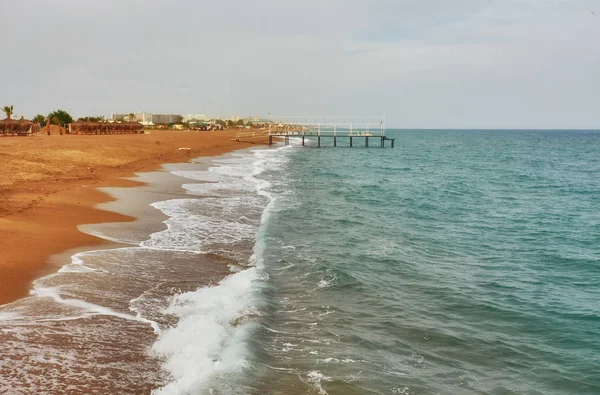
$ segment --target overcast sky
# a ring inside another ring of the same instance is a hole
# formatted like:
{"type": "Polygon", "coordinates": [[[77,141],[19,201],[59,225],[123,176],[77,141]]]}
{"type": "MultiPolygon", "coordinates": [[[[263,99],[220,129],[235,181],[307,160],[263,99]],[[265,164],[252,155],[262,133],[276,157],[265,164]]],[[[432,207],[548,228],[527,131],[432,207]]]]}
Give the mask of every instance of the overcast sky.
{"type": "Polygon", "coordinates": [[[378,115],[386,112],[388,126],[414,128],[600,128],[600,0],[250,0],[161,0],[0,0],[0,76],[0,106],[14,104],[16,114],[30,116],[62,108],[78,116],[144,111],[155,112],[202,113],[209,115],[378,115]]]}

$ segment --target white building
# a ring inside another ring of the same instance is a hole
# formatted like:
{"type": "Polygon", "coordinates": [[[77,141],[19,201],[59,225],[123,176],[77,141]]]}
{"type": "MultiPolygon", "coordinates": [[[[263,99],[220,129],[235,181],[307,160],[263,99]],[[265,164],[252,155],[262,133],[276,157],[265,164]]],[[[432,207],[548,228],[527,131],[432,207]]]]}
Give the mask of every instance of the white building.
{"type": "Polygon", "coordinates": [[[208,122],[211,120],[204,114],[187,114],[183,119],[184,122],[189,122],[193,123],[194,122],[208,122]]]}
{"type": "Polygon", "coordinates": [[[153,125],[152,119],[153,113],[139,112],[134,114],[134,118],[130,120],[130,114],[118,113],[111,114],[111,119],[114,121],[128,121],[139,122],[146,126],[149,125],[153,125]]]}
{"type": "Polygon", "coordinates": [[[130,119],[129,114],[119,113],[111,114],[112,121],[132,121],[139,122],[146,126],[149,126],[157,124],[168,124],[181,122],[182,116],[178,114],[162,114],[142,112],[137,112],[139,113],[134,113],[134,119],[130,119]]]}
{"type": "Polygon", "coordinates": [[[153,114],[151,113],[142,112],[140,113],[136,113],[136,121],[141,123],[145,126],[150,126],[154,125],[154,124],[152,120],[153,114]]]}

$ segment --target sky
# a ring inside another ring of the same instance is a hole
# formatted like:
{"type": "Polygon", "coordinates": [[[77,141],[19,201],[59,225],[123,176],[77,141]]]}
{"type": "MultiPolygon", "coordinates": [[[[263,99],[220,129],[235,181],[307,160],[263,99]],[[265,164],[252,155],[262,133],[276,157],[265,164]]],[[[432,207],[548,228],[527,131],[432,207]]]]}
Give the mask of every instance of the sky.
{"type": "Polygon", "coordinates": [[[214,0],[0,0],[0,76],[0,106],[14,104],[16,115],[28,117],[62,108],[76,117],[145,111],[149,112],[202,113],[211,116],[370,116],[385,114],[387,127],[417,128],[600,128],[600,0],[214,0]]]}

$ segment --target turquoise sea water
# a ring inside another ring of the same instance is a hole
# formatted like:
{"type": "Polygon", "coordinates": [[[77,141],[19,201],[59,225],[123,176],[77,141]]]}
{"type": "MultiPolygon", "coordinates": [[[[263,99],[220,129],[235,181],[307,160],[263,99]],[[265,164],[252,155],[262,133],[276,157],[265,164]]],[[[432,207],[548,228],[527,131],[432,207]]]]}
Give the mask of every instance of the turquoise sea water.
{"type": "Polygon", "coordinates": [[[166,165],[163,171],[139,174],[147,186],[111,190],[117,201],[106,206],[140,218],[137,222],[83,226],[82,230],[119,244],[75,252],[58,271],[35,281],[30,296],[0,308],[0,394],[98,393],[171,395],[238,394],[340,394],[469,395],[473,394],[588,395],[600,393],[600,131],[445,131],[391,131],[397,148],[260,147],[191,163],[166,165]]]}
{"type": "Polygon", "coordinates": [[[267,171],[259,176],[271,182],[271,192],[276,197],[259,233],[259,246],[269,278],[263,291],[268,305],[253,347],[262,366],[262,389],[285,388],[291,393],[372,394],[600,394],[600,140],[600,131],[391,131],[396,140],[396,149],[331,148],[291,150],[282,168],[267,171]]]}

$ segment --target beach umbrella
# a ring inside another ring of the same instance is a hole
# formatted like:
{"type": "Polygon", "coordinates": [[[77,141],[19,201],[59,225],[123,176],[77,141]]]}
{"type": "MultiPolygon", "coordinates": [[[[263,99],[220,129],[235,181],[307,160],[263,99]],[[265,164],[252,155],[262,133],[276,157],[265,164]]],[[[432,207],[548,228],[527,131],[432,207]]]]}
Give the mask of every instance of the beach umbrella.
{"type": "Polygon", "coordinates": [[[77,121],[70,124],[71,128],[71,133],[74,134],[78,134],[83,131],[82,130],[83,122],[81,121],[77,121]]]}
{"type": "Polygon", "coordinates": [[[0,120],[0,134],[6,134],[7,126],[7,122],[8,118],[4,120],[0,120]]]}
{"type": "Polygon", "coordinates": [[[31,127],[32,123],[29,121],[24,119],[24,117],[20,117],[22,118],[19,120],[14,121],[15,127],[17,134],[22,135],[27,134],[29,131],[31,127]]]}
{"type": "Polygon", "coordinates": [[[15,122],[15,121],[10,118],[7,118],[1,121],[3,132],[6,135],[11,134],[11,136],[14,132],[16,127],[15,122]]]}

